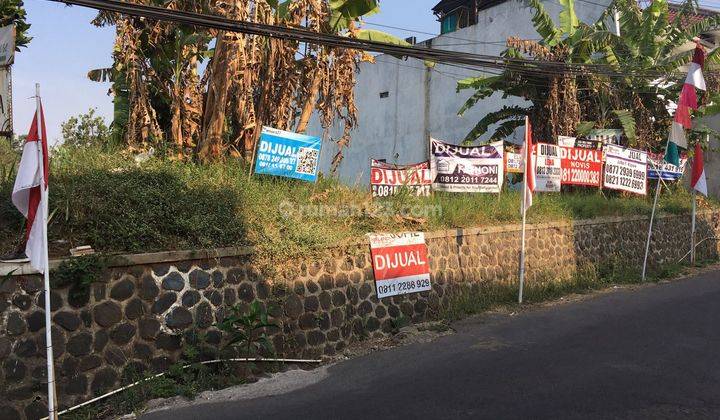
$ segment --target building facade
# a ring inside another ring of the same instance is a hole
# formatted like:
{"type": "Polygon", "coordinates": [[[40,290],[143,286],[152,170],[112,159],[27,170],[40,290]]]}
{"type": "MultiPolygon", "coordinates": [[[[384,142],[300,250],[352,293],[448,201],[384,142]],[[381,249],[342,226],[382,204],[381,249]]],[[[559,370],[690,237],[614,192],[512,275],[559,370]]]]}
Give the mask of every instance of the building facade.
{"type": "MultiPolygon", "coordinates": [[[[428,158],[430,136],[451,143],[460,143],[481,117],[488,113],[520,101],[516,98],[503,99],[499,93],[479,103],[460,118],[456,113],[472,92],[466,91],[456,92],[456,81],[472,76],[491,75],[478,70],[440,64],[430,68],[418,59],[400,59],[386,55],[378,55],[375,63],[361,63],[355,92],[358,111],[358,123],[349,146],[344,149],[344,158],[336,173],[344,183],[363,185],[369,184],[369,163],[371,158],[384,159],[391,163],[405,164],[423,161],[428,158]]],[[[481,0],[447,0],[439,3],[433,10],[440,20],[439,24],[442,34],[421,43],[426,47],[497,56],[505,49],[505,40],[511,36],[527,39],[540,39],[531,22],[533,11],[523,0],[492,1],[485,7],[476,6],[481,0]]],[[[330,132],[322,147],[320,171],[330,175],[331,162],[337,151],[334,140],[341,136],[341,130],[337,128],[330,132]]],[[[605,8],[600,6],[610,0],[595,0],[591,3],[576,0],[576,13],[583,22],[595,22],[605,8]]],[[[562,8],[557,1],[548,0],[543,2],[547,10],[556,20],[562,8]]],[[[316,117],[307,131],[314,134],[323,132],[316,117]]],[[[515,141],[521,142],[521,129],[515,135],[515,141]]]]}

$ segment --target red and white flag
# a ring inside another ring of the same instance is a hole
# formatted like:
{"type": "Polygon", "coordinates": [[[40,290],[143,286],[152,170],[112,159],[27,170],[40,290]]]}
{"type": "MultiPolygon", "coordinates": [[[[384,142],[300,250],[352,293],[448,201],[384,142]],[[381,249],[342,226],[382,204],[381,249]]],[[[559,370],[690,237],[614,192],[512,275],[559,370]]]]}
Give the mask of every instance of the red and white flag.
{"type": "Polygon", "coordinates": [[[706,196],[708,195],[707,189],[707,185],[706,176],[704,168],[704,162],[703,151],[700,145],[700,143],[696,143],[695,149],[695,153],[693,158],[693,162],[691,184],[692,188],[702,194],[706,196]]]}
{"type": "Polygon", "coordinates": [[[705,58],[705,51],[701,44],[697,43],[686,79],[683,85],[674,119],[670,140],[677,144],[678,146],[686,148],[687,144],[683,133],[682,137],[678,135],[682,127],[689,129],[692,127],[689,109],[698,110],[698,103],[696,89],[706,91],[706,85],[703,74],[703,69],[705,58]]]}
{"type": "Polygon", "coordinates": [[[533,151],[532,132],[531,124],[529,119],[526,115],[525,134],[525,143],[523,149],[524,168],[525,174],[524,193],[523,212],[533,205],[533,194],[535,190],[535,160],[533,151]]]}
{"type": "Polygon", "coordinates": [[[44,231],[46,227],[44,221],[46,217],[43,213],[47,207],[43,205],[42,201],[47,195],[42,193],[41,188],[47,191],[48,185],[48,176],[49,172],[47,139],[42,105],[39,105],[39,111],[34,118],[24,146],[20,163],[12,194],[12,202],[27,220],[26,225],[26,253],[32,266],[40,272],[44,272],[46,263],[46,247],[44,231]],[[38,123],[38,113],[40,118],[38,123]]]}

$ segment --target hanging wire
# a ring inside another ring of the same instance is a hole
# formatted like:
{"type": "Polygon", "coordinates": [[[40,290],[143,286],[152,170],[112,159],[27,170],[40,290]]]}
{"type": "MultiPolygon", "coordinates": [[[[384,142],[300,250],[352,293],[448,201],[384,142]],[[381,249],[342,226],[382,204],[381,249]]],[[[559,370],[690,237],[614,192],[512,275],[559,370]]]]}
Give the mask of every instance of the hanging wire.
{"type": "Polygon", "coordinates": [[[624,78],[631,77],[649,79],[666,78],[672,74],[655,70],[650,70],[618,72],[605,64],[569,63],[554,61],[543,61],[459,52],[419,46],[408,47],[338,35],[315,32],[302,28],[293,28],[243,21],[238,21],[222,17],[140,4],[133,4],[115,0],[50,0],[59,2],[156,20],[166,20],[197,27],[208,28],[315,44],[333,47],[384,53],[396,56],[405,56],[438,63],[465,65],[478,69],[506,69],[518,72],[531,73],[578,75],[600,75],[610,78],[624,78]]]}

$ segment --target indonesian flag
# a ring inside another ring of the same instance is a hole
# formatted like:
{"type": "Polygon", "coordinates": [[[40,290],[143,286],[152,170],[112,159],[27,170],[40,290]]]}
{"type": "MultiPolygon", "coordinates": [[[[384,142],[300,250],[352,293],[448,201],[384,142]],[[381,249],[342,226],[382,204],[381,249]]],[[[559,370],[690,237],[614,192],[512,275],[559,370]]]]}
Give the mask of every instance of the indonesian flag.
{"type": "Polygon", "coordinates": [[[532,133],[531,123],[530,122],[529,117],[526,116],[525,133],[525,142],[523,150],[525,180],[524,189],[523,212],[533,205],[533,193],[535,190],[535,162],[533,150],[532,133]]]}
{"type": "Polygon", "coordinates": [[[665,161],[672,164],[679,166],[679,159],[677,151],[677,147],[687,148],[688,146],[684,130],[693,128],[690,113],[690,109],[698,110],[698,103],[696,89],[706,90],[706,85],[703,74],[703,69],[705,58],[705,51],[698,41],[693,54],[693,59],[690,65],[689,71],[683,86],[674,116],[674,120],[669,135],[669,140],[668,149],[666,153],[665,161]]]}
{"type": "Polygon", "coordinates": [[[41,192],[41,184],[47,193],[49,172],[47,139],[42,105],[39,105],[40,122],[37,121],[38,112],[34,118],[24,146],[20,163],[12,194],[12,202],[26,218],[26,253],[32,266],[40,272],[45,272],[45,256],[46,248],[44,230],[44,224],[43,209],[47,207],[42,205],[43,194],[41,192]]]}
{"type": "Polygon", "coordinates": [[[694,153],[692,172],[691,185],[694,190],[706,196],[708,195],[707,188],[706,175],[704,169],[704,164],[703,151],[701,147],[699,141],[695,146],[695,155],[694,153]]]}

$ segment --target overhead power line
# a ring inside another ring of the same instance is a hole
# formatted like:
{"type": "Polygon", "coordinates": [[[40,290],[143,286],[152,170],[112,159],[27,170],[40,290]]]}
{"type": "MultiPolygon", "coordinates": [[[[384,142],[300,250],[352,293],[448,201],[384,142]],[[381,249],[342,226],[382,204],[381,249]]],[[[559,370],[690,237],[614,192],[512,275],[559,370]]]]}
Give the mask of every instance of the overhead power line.
{"type": "Polygon", "coordinates": [[[234,20],[223,17],[126,2],[115,0],[49,0],[67,4],[87,7],[100,10],[161,21],[170,21],[191,26],[301,42],[332,47],[360,50],[414,58],[443,64],[468,66],[477,69],[496,69],[532,73],[583,75],[592,74],[615,78],[639,77],[651,80],[669,75],[656,71],[635,72],[631,71],[623,73],[617,72],[607,65],[599,64],[581,64],[552,61],[542,61],[459,52],[421,46],[403,46],[333,34],[321,33],[302,28],[295,28],[234,20]]]}

